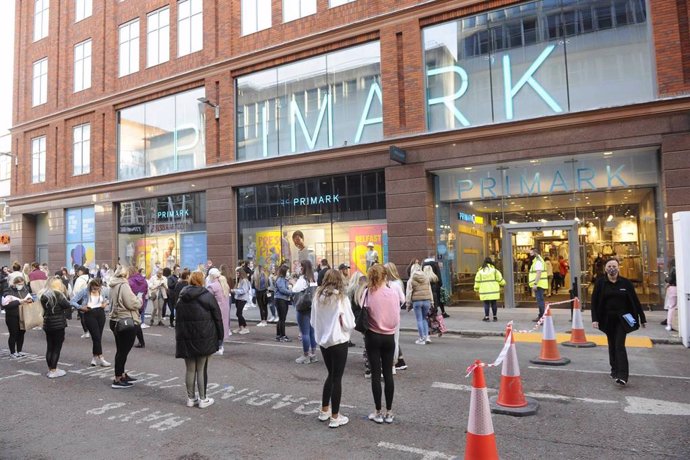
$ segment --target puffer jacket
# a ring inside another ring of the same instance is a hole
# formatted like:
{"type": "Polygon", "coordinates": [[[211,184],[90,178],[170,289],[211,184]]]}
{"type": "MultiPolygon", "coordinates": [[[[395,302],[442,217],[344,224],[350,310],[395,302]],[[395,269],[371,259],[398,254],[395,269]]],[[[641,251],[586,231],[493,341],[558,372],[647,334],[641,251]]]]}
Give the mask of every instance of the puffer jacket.
{"type": "Polygon", "coordinates": [[[176,307],[175,335],[176,339],[176,358],[194,358],[202,356],[208,356],[219,350],[219,341],[223,339],[224,334],[222,318],[219,306],[214,296],[205,287],[188,285],[181,290],[176,307]]]}
{"type": "Polygon", "coordinates": [[[417,271],[408,280],[406,292],[406,302],[409,306],[413,301],[430,301],[434,305],[434,298],[429,279],[422,271],[417,271]]]}
{"type": "Polygon", "coordinates": [[[6,317],[19,317],[19,310],[20,300],[31,294],[26,284],[20,291],[16,289],[15,285],[12,285],[4,291],[3,296],[2,307],[6,312],[6,317]],[[19,300],[9,300],[13,297],[19,300]]]}
{"type": "Polygon", "coordinates": [[[142,303],[139,299],[133,292],[126,278],[120,277],[113,277],[110,281],[110,302],[112,306],[110,321],[116,321],[122,318],[132,317],[135,323],[139,325],[141,321],[139,313],[142,303]]]}
{"type": "Polygon", "coordinates": [[[54,303],[52,305],[48,296],[42,295],[40,299],[44,314],[44,322],[43,327],[44,331],[54,331],[64,329],[67,327],[67,323],[65,313],[71,310],[72,306],[70,303],[62,293],[54,291],[55,295],[54,303]]]}

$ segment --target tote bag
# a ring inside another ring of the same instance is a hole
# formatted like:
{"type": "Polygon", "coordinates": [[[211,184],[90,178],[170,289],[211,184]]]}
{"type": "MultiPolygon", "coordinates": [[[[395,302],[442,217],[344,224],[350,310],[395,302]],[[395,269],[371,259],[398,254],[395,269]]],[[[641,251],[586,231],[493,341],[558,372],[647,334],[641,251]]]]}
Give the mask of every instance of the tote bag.
{"type": "Polygon", "coordinates": [[[25,331],[33,329],[35,327],[39,327],[43,325],[43,307],[38,301],[26,304],[21,304],[19,309],[20,319],[20,329],[25,331]]]}

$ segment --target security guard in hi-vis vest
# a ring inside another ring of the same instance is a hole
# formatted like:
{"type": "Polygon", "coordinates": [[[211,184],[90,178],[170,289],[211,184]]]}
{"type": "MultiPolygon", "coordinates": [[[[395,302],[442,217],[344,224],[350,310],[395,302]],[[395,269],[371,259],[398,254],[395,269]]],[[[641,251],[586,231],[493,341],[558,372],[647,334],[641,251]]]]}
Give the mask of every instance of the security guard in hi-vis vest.
{"type": "Polygon", "coordinates": [[[484,309],[485,315],[482,321],[489,321],[489,308],[491,308],[493,315],[493,321],[497,321],[497,300],[500,299],[500,287],[505,285],[506,283],[500,271],[495,267],[491,258],[487,257],[484,261],[482,267],[480,267],[476,274],[474,284],[474,291],[478,293],[480,298],[484,303],[484,309]]]}
{"type": "Polygon", "coordinates": [[[539,252],[536,248],[530,248],[530,255],[532,258],[532,263],[530,267],[529,274],[528,283],[535,295],[538,307],[538,316],[534,321],[538,321],[543,316],[545,308],[544,297],[544,293],[548,286],[548,276],[544,261],[539,252]]]}

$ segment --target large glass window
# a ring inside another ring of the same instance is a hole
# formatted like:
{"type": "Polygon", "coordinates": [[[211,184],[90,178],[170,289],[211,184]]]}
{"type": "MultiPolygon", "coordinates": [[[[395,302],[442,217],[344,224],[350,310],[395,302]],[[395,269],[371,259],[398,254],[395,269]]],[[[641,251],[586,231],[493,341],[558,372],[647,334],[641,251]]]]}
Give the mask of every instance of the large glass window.
{"type": "Polygon", "coordinates": [[[294,270],[300,260],[310,259],[315,264],[325,257],[334,268],[343,263],[350,264],[354,271],[366,272],[367,243],[373,243],[380,263],[388,261],[385,201],[385,178],[383,170],[337,176],[319,177],[239,188],[238,195],[239,252],[241,258],[254,260],[254,263],[268,267],[286,263],[294,270]]]}
{"type": "Polygon", "coordinates": [[[75,0],[75,22],[78,22],[82,20],[91,16],[92,14],[92,0],[75,0]]]}
{"type": "Polygon", "coordinates": [[[169,60],[169,13],[170,11],[169,6],[147,14],[147,67],[149,67],[160,64],[169,60]]]}
{"type": "Polygon", "coordinates": [[[651,42],[644,0],[539,0],[424,28],[427,96],[427,122],[429,131],[454,129],[648,101],[653,99],[655,90],[651,52],[651,42]]]}
{"type": "Polygon", "coordinates": [[[90,39],[78,44],[74,46],[74,93],[91,87],[92,62],[92,41],[90,39]]]}
{"type": "Polygon", "coordinates": [[[32,106],[35,106],[43,104],[47,102],[48,70],[48,58],[45,58],[33,63],[32,97],[32,106]]]}
{"type": "Polygon", "coordinates": [[[287,22],[311,15],[316,13],[317,9],[317,0],[283,0],[283,14],[284,22],[287,22]]]}
{"type": "Polygon", "coordinates": [[[82,265],[91,269],[95,267],[95,214],[94,207],[85,207],[83,208],[77,208],[67,209],[65,217],[66,249],[66,267],[72,269],[75,265],[82,265]]]}
{"type": "Polygon", "coordinates": [[[183,56],[203,49],[203,0],[180,0],[178,4],[178,56],[183,56]]]}
{"type": "Polygon", "coordinates": [[[41,136],[32,139],[31,143],[32,145],[32,183],[36,183],[45,182],[46,178],[46,136],[41,136]]]}
{"type": "Polygon", "coordinates": [[[204,88],[199,88],[131,107],[118,112],[119,179],[123,180],[153,176],[200,168],[205,166],[205,146],[204,105],[197,100],[205,95],[204,88]]]}
{"type": "Polygon", "coordinates": [[[34,41],[37,41],[48,36],[49,26],[49,6],[50,0],[34,0],[34,33],[33,37],[34,41]]]}
{"type": "Polygon", "coordinates": [[[271,0],[242,0],[241,6],[242,22],[242,35],[246,35],[270,28],[272,24],[272,13],[271,0]]]}
{"type": "Polygon", "coordinates": [[[73,175],[89,174],[90,170],[90,124],[82,124],[73,128],[73,175]]]}
{"type": "Polygon", "coordinates": [[[137,19],[119,27],[119,76],[121,77],[139,71],[139,29],[140,25],[137,19]]]}
{"type": "Polygon", "coordinates": [[[207,259],[206,222],[206,208],[205,193],[192,193],[119,203],[118,236],[119,247],[118,252],[120,262],[124,265],[144,268],[148,276],[157,263],[162,267],[172,268],[175,264],[194,270],[201,264],[205,264],[207,259]]]}
{"type": "Polygon", "coordinates": [[[249,160],[377,141],[383,139],[382,94],[380,72],[380,52],[379,41],[345,49],[237,78],[237,160],[249,160]]]}

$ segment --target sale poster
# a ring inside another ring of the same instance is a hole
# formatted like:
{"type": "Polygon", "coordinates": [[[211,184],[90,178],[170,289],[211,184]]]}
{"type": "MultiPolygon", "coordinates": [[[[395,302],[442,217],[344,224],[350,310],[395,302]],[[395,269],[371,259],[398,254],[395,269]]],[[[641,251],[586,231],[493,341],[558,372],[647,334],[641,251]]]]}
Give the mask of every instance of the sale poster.
{"type": "Polygon", "coordinates": [[[366,273],[367,269],[366,264],[366,254],[368,250],[367,245],[370,242],[374,244],[374,249],[378,255],[379,262],[384,263],[384,250],[383,233],[387,230],[386,225],[369,225],[367,226],[359,226],[350,228],[350,240],[351,268],[355,271],[366,273]]]}

